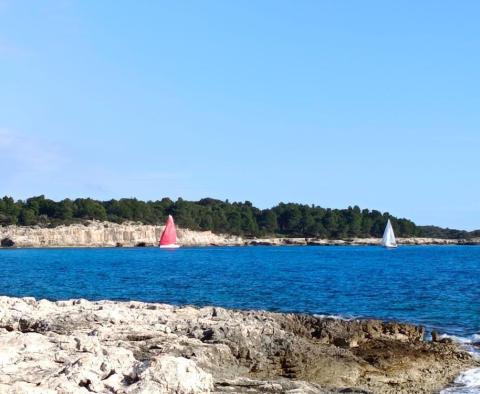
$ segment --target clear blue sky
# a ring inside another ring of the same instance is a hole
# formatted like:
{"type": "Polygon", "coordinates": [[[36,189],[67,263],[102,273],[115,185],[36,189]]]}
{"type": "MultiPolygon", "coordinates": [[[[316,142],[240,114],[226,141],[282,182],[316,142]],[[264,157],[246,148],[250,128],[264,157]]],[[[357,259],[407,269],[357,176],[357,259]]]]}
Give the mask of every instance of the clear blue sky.
{"type": "Polygon", "coordinates": [[[85,197],[104,199],[127,197],[155,200],[164,196],[197,199],[208,196],[221,199],[249,200],[261,208],[289,201],[341,208],[356,204],[413,219],[417,223],[468,229],[480,228],[479,173],[480,123],[480,5],[478,1],[130,1],[0,1],[0,194],[21,198],[42,194],[54,199],[85,197]]]}

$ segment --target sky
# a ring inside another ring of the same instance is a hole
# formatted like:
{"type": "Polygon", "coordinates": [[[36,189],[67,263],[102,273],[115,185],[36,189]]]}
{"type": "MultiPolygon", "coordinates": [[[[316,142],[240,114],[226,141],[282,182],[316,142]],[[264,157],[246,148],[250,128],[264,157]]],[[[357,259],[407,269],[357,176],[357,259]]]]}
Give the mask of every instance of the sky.
{"type": "Polygon", "coordinates": [[[480,227],[479,173],[480,123],[480,3],[476,1],[279,1],[112,1],[22,1],[0,0],[0,194],[22,199],[41,194],[53,199],[88,197],[103,199],[130,197],[153,201],[166,196],[194,200],[206,197],[250,202],[264,209],[281,202],[297,202],[335,208],[357,205],[412,219],[417,223],[472,230],[480,227]]]}

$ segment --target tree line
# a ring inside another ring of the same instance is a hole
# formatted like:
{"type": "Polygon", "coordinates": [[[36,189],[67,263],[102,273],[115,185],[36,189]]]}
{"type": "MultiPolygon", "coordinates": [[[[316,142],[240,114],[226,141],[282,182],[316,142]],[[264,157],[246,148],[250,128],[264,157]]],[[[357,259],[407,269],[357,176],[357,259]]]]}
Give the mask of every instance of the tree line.
{"type": "Polygon", "coordinates": [[[206,198],[196,201],[187,201],[180,198],[176,201],[166,198],[155,201],[142,201],[131,197],[117,200],[100,201],[89,198],[68,199],[54,201],[42,195],[18,201],[6,196],[0,200],[0,225],[13,225],[53,227],[64,224],[80,223],[89,220],[109,221],[119,223],[127,221],[134,221],[146,224],[163,224],[169,214],[173,215],[178,226],[194,230],[208,230],[218,233],[225,233],[246,236],[265,236],[270,235],[312,237],[342,239],[357,237],[381,237],[388,219],[390,219],[396,234],[401,237],[418,236],[426,236],[425,232],[412,221],[375,210],[361,209],[357,206],[340,209],[325,208],[318,206],[293,203],[281,203],[269,209],[260,209],[253,206],[251,202],[232,202],[206,198]]]}

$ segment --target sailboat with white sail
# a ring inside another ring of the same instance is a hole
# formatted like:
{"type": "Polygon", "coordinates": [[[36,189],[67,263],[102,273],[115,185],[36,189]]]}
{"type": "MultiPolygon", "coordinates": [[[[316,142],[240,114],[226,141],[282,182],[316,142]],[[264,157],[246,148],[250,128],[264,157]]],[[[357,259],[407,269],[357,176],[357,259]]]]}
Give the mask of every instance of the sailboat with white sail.
{"type": "Polygon", "coordinates": [[[173,218],[171,215],[169,215],[166,222],[165,228],[160,238],[159,244],[160,248],[164,248],[169,249],[179,248],[181,246],[177,242],[176,230],[173,218]]]}
{"type": "Polygon", "coordinates": [[[390,219],[388,219],[387,225],[386,225],[381,243],[383,247],[390,248],[395,248],[398,246],[396,240],[393,229],[390,219]]]}

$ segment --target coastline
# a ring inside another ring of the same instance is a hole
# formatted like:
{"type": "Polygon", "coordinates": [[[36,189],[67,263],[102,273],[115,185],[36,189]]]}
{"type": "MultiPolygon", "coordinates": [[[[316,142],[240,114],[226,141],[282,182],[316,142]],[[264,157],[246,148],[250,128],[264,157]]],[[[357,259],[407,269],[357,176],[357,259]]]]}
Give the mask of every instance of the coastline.
{"type": "MultiPolygon", "coordinates": [[[[58,247],[118,247],[157,246],[164,226],[145,225],[136,223],[125,223],[121,224],[106,222],[91,221],[83,224],[64,225],[52,228],[12,226],[0,227],[0,240],[5,240],[5,247],[29,248],[58,247]]],[[[255,238],[245,238],[233,235],[215,234],[209,231],[196,231],[179,228],[178,233],[179,243],[183,246],[348,246],[372,246],[381,244],[379,238],[356,238],[344,240],[336,240],[312,238],[275,237],[255,238]]],[[[428,238],[396,238],[399,245],[469,245],[480,244],[480,240],[428,238]]]]}
{"type": "Polygon", "coordinates": [[[461,372],[480,365],[472,356],[450,340],[437,338],[435,342],[424,340],[425,330],[415,325],[367,319],[346,320],[308,315],[259,311],[243,311],[212,307],[175,306],[155,303],[105,301],[91,302],[83,299],[52,302],[30,298],[0,297],[0,369],[3,377],[0,381],[0,391],[7,393],[54,393],[59,391],[76,393],[99,392],[136,393],[158,392],[177,393],[272,392],[333,393],[337,392],[400,393],[437,392],[450,384],[461,372]]]}

